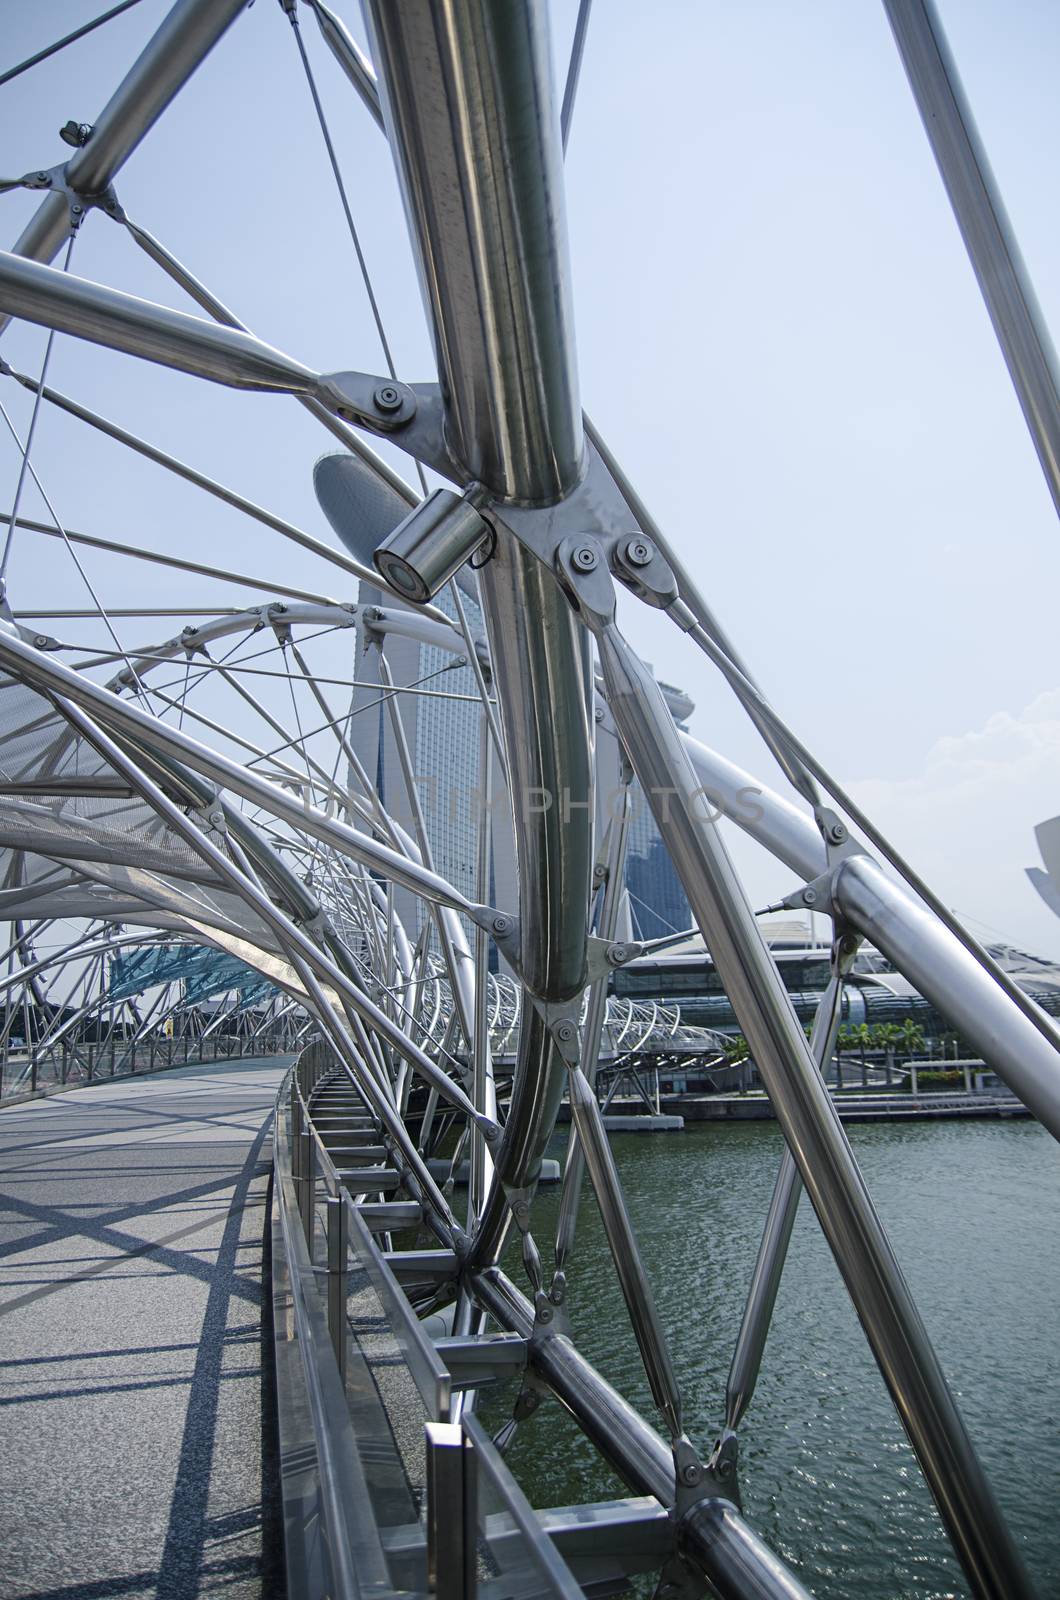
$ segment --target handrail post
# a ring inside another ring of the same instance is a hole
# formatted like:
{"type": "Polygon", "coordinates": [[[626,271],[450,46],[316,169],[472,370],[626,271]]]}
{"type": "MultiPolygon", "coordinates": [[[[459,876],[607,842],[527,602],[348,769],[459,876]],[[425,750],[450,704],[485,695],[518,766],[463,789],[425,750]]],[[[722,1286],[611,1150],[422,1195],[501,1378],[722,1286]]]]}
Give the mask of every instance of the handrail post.
{"type": "Polygon", "coordinates": [[[306,1126],[300,1136],[302,1181],[299,1199],[299,1203],[309,1256],[313,1260],[314,1250],[315,1192],[315,1178],[314,1143],[312,1129],[306,1126]]]}
{"type": "Polygon", "coordinates": [[[328,1323],[340,1375],[345,1382],[346,1373],[346,1355],[347,1261],[348,1230],[345,1198],[341,1195],[328,1195],[326,1202],[328,1285],[328,1323]]]}
{"type": "Polygon", "coordinates": [[[427,1513],[428,1591],[437,1600],[471,1600],[476,1591],[475,1536],[476,1523],[474,1461],[461,1424],[427,1421],[425,1426],[427,1513]]]}

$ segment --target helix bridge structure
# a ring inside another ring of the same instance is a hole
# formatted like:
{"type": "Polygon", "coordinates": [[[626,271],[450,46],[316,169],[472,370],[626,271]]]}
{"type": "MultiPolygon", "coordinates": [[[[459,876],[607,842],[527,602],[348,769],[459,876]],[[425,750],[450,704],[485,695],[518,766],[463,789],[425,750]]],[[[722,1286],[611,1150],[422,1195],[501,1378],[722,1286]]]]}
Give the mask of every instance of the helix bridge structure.
{"type": "MultiPolygon", "coordinates": [[[[973,1595],[1012,1600],[1035,1592],[1001,1509],[991,1462],[976,1449],[821,1075],[833,1051],[842,981],[866,940],[957,1028],[1050,1132],[1060,1139],[1060,1035],[1055,1024],[954,916],[777,712],[593,421],[579,394],[562,171],[590,12],[582,0],[565,84],[556,80],[545,0],[364,0],[367,54],[325,0],[282,0],[274,24],[292,30],[352,229],[354,218],[311,61],[329,50],[395,165],[436,356],[436,375],[352,370],[340,315],[325,370],[265,342],[123,203],[122,168],[215,45],[237,53],[245,0],[177,0],[92,124],[67,123],[68,160],[3,180],[36,207],[0,265],[0,318],[48,330],[41,366],[3,364],[0,398],[19,393],[28,410],[0,543],[0,910],[12,933],[1,972],[5,1095],[179,1063],[181,1039],[199,1053],[288,1055],[274,1126],[273,1242],[287,1573],[291,1595],[604,1596],[643,1583],[658,1596],[803,1597],[808,1587],[742,1514],[741,1452],[796,1211],[806,1193],[973,1595]],[[684,1332],[732,1343],[731,1371],[709,1434],[691,1428],[651,1260],[639,1244],[600,1112],[596,1074],[656,1050],[719,1056],[719,1038],[663,1006],[610,993],[610,977],[645,950],[624,919],[622,888],[633,780],[644,792],[786,1140],[740,1324],[684,1332]],[[345,498],[322,536],[307,531],[54,386],[47,367],[56,335],[279,405],[293,397],[341,460],[345,498]],[[53,510],[38,426],[56,412],[327,563],[341,598],[229,565],[81,532],[53,510]],[[768,783],[682,730],[625,631],[632,605],[661,614],[731,691],[761,738],[768,783]],[[716,821],[721,813],[791,874],[787,906],[831,919],[831,977],[808,1035],[793,1009],[716,821]],[[447,694],[476,737],[475,859],[452,871],[437,856],[399,699],[447,694]],[[580,1350],[570,1322],[590,1188],[653,1405],[639,1411],[580,1350]],[[612,1500],[533,1510],[505,1459],[515,1432],[546,1454],[556,1401],[628,1491],[612,1500]],[[28,537],[79,564],[93,548],[122,564],[117,603],[89,585],[91,636],[23,605],[16,553],[28,537]],[[167,276],[186,309],[157,304],[77,275],[74,245],[90,229],[111,229],[167,276]],[[563,1104],[571,1116],[555,1230],[543,1232],[537,1186],[563,1104]],[[225,599],[174,622],[156,584],[184,571],[215,581],[225,599]],[[387,647],[410,637],[441,662],[432,685],[394,682],[387,647]],[[368,703],[389,738],[389,769],[365,767],[351,724],[368,703]],[[499,1433],[483,1427],[478,1397],[515,1376],[518,1399],[499,1433]],[[601,816],[595,789],[602,746],[618,752],[624,795],[601,816]],[[498,893],[500,852],[514,861],[514,895],[498,893]],[[26,516],[31,483],[51,509],[50,521],[26,516]],[[469,675],[468,694],[445,687],[450,665],[469,675]]],[[[1055,501],[1060,508],[1060,408],[1056,359],[930,0],[885,0],[885,8],[1055,501]]]]}

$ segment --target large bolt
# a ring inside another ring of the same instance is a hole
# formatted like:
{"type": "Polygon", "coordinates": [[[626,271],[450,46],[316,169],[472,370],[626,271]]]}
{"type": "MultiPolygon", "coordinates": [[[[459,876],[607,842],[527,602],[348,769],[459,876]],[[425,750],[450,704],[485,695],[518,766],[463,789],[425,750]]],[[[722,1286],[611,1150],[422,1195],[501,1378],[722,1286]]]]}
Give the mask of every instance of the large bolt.
{"type": "Polygon", "coordinates": [[[650,564],[654,556],[654,550],[652,545],[647,539],[638,538],[629,541],[625,547],[625,555],[630,564],[637,567],[643,567],[650,564]]]}
{"type": "Polygon", "coordinates": [[[564,1043],[570,1042],[575,1036],[576,1031],[574,1023],[569,1020],[563,1020],[555,1027],[555,1036],[559,1042],[564,1043]]]}
{"type": "Polygon", "coordinates": [[[512,929],[512,918],[508,915],[503,913],[499,913],[493,917],[491,926],[495,936],[500,937],[508,936],[512,929]]]}
{"type": "Polygon", "coordinates": [[[816,890],[811,887],[804,889],[803,898],[804,904],[808,906],[812,906],[816,903],[818,896],[816,890]]]}
{"type": "Polygon", "coordinates": [[[579,548],[573,553],[572,563],[576,569],[582,572],[592,571],[597,565],[597,554],[593,546],[584,546],[579,548]]]}
{"type": "Polygon", "coordinates": [[[51,175],[45,171],[40,171],[36,173],[36,181],[43,186],[50,186],[52,182],[51,175]]]}
{"type": "Polygon", "coordinates": [[[828,836],[830,841],[835,844],[840,844],[847,838],[847,830],[844,824],[840,821],[836,821],[828,828],[828,836]]]}
{"type": "Polygon", "coordinates": [[[701,1470],[698,1464],[690,1462],[683,1467],[681,1473],[682,1481],[689,1486],[693,1486],[700,1481],[701,1470]]]}
{"type": "Polygon", "coordinates": [[[373,397],[374,403],[377,409],[386,413],[392,413],[400,409],[402,402],[402,397],[398,388],[392,384],[382,384],[375,389],[373,397]]]}

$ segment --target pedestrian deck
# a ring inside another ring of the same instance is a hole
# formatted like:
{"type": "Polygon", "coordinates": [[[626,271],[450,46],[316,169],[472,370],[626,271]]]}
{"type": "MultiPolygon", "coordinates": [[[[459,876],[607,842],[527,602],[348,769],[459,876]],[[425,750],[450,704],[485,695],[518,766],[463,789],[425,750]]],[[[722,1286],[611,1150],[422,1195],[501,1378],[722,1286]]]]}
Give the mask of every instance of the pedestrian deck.
{"type": "Polygon", "coordinates": [[[223,1593],[229,1600],[263,1600],[283,1592],[282,1532],[276,1479],[270,1301],[261,1291],[269,1237],[267,1210],[273,1100],[289,1059],[275,1058],[186,1067],[147,1078],[114,1081],[0,1111],[0,1594],[6,1600],[186,1599],[223,1593]]]}

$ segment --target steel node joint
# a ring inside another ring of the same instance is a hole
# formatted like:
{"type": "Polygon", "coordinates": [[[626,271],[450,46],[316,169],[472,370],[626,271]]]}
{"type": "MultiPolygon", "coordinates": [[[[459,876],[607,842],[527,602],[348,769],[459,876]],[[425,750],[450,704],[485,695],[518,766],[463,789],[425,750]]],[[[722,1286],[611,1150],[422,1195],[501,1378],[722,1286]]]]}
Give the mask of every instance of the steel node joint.
{"type": "Polygon", "coordinates": [[[825,845],[827,866],[825,871],[788,895],[779,904],[787,909],[808,909],[820,911],[836,919],[842,917],[836,897],[836,890],[839,874],[845,862],[855,856],[865,856],[869,853],[856,839],[852,838],[846,825],[831,808],[818,804],[814,813],[816,823],[825,845]]]}
{"type": "Polygon", "coordinates": [[[65,199],[69,211],[71,230],[77,230],[89,209],[99,209],[116,221],[125,222],[125,214],[111,183],[98,192],[88,193],[75,186],[70,180],[68,163],[61,163],[49,169],[40,169],[26,173],[16,185],[28,190],[47,191],[65,199]]]}
{"type": "Polygon", "coordinates": [[[355,371],[346,371],[325,375],[319,381],[319,394],[324,403],[343,420],[382,433],[392,432],[407,426],[416,416],[418,404],[415,393],[409,385],[393,380],[355,371]]]}

